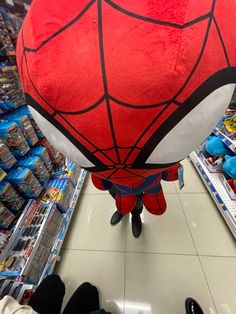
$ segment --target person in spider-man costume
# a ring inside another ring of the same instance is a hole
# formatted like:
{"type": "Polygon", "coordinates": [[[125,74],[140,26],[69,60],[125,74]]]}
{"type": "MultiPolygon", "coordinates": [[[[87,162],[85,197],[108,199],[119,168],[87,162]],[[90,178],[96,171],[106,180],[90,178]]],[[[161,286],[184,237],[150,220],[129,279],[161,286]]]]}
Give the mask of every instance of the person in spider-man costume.
{"type": "Polygon", "coordinates": [[[117,210],[115,222],[134,209],[134,223],[139,228],[134,232],[137,237],[141,231],[140,212],[143,204],[150,213],[160,215],[165,211],[166,205],[161,186],[161,180],[177,180],[177,170],[181,161],[208,136],[230,102],[236,82],[236,42],[235,37],[236,15],[236,0],[143,0],[139,1],[125,0],[74,0],[68,1],[34,0],[26,17],[18,39],[17,58],[20,75],[27,102],[38,124],[54,146],[91,172],[94,184],[101,189],[108,189],[116,199],[117,210]]]}

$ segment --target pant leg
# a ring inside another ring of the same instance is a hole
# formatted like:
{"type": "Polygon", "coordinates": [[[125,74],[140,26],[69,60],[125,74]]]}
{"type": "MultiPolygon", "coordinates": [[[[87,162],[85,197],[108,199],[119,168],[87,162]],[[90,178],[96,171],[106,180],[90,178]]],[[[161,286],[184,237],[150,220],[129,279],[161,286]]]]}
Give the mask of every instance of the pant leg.
{"type": "Polygon", "coordinates": [[[114,187],[112,186],[109,190],[110,195],[115,199],[116,197],[116,192],[114,187]]]}
{"type": "Polygon", "coordinates": [[[64,284],[58,275],[53,274],[46,277],[37,288],[34,293],[29,302],[29,304],[37,313],[42,314],[60,314],[64,296],[65,292],[65,286],[64,284]]]}
{"type": "Polygon", "coordinates": [[[137,198],[137,202],[134,208],[131,213],[133,215],[139,215],[141,214],[143,209],[142,194],[139,194],[137,198]]]}
{"type": "Polygon", "coordinates": [[[94,311],[98,311],[99,309],[99,295],[98,291],[96,287],[87,282],[81,285],[74,293],[67,304],[63,312],[63,314],[87,314],[94,311]]]}

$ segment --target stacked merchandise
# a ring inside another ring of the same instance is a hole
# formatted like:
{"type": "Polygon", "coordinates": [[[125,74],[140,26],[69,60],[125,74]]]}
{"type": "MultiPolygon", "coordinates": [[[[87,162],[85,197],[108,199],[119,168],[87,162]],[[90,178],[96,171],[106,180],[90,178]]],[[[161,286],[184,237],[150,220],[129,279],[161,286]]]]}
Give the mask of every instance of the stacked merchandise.
{"type": "Polygon", "coordinates": [[[192,153],[190,157],[212,196],[221,213],[231,230],[234,236],[236,237],[236,93],[234,93],[231,103],[224,115],[218,123],[213,132],[200,146],[197,151],[192,153]]]}
{"type": "Polygon", "coordinates": [[[23,15],[18,12],[11,12],[7,9],[4,7],[0,7],[0,45],[1,49],[0,52],[0,56],[15,56],[15,51],[16,41],[18,34],[20,28],[23,21],[23,15]]]}
{"type": "Polygon", "coordinates": [[[60,231],[64,219],[70,209],[70,205],[76,190],[78,189],[77,182],[82,170],[72,162],[66,158],[60,153],[55,151],[48,141],[44,138],[38,140],[36,133],[31,124],[29,116],[25,115],[27,108],[25,107],[20,110],[16,109],[13,113],[2,116],[2,120],[0,123],[0,136],[2,149],[0,152],[1,167],[0,200],[0,276],[15,277],[19,277],[23,280],[31,283],[38,284],[56,239],[60,231]],[[23,126],[22,120],[27,120],[27,131],[23,126]],[[15,119],[16,122],[10,121],[15,119]]]}
{"type": "Polygon", "coordinates": [[[218,123],[211,136],[202,144],[198,150],[199,155],[207,168],[211,173],[218,173],[221,181],[228,194],[232,200],[236,200],[236,155],[235,157],[236,146],[236,92],[233,97],[230,105],[223,116],[218,123]]]}

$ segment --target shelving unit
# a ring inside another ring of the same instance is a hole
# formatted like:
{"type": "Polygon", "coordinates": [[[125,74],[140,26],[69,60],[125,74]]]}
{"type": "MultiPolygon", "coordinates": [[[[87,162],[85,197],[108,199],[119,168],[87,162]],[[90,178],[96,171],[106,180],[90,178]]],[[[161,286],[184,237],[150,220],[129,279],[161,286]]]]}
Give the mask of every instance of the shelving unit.
{"type": "Polygon", "coordinates": [[[213,133],[221,139],[224,143],[226,145],[235,153],[236,153],[236,140],[233,140],[229,138],[217,128],[216,127],[213,131],[213,133]]]}
{"type": "Polygon", "coordinates": [[[37,237],[34,241],[32,248],[23,267],[20,269],[9,271],[4,270],[0,272],[0,277],[10,278],[19,277],[21,281],[32,284],[36,284],[49,273],[51,273],[57,259],[70,222],[84,181],[87,173],[85,170],[81,169],[79,175],[73,194],[70,201],[68,211],[64,214],[60,213],[56,206],[53,202],[46,204],[33,200],[29,200],[11,235],[7,245],[0,255],[0,261],[8,260],[8,259],[12,254],[13,249],[17,242],[22,236],[26,228],[29,224],[37,211],[39,207],[45,209],[44,216],[38,232],[37,237]]]}
{"type": "Polygon", "coordinates": [[[48,275],[52,273],[55,266],[56,262],[60,260],[60,251],[72,217],[75,209],[76,205],[78,199],[85,179],[88,172],[82,169],[72,198],[69,208],[67,212],[64,216],[60,226],[59,231],[53,246],[47,262],[39,282],[40,282],[48,275]]]}
{"type": "Polygon", "coordinates": [[[225,220],[233,235],[236,240],[236,201],[232,201],[227,192],[222,184],[221,180],[221,176],[217,173],[210,173],[202,161],[195,152],[190,154],[190,158],[203,181],[211,195],[220,212],[225,220]]]}

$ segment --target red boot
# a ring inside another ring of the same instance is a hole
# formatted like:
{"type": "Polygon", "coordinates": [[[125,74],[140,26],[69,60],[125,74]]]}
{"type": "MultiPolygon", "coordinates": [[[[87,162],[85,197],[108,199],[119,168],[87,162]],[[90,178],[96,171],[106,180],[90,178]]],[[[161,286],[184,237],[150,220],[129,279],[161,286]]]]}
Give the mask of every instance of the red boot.
{"type": "Polygon", "coordinates": [[[164,195],[162,189],[161,189],[159,193],[153,194],[144,193],[142,198],[144,206],[145,206],[148,211],[152,214],[157,215],[161,215],[166,211],[166,207],[167,207],[164,195]]]}

